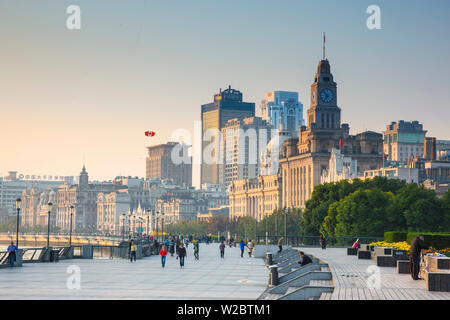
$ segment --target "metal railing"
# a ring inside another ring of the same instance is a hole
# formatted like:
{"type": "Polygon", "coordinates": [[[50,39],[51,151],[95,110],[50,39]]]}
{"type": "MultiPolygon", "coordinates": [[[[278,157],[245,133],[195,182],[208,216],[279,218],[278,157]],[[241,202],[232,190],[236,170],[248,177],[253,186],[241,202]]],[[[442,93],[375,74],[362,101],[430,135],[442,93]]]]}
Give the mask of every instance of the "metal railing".
{"type": "MultiPolygon", "coordinates": [[[[266,239],[268,244],[272,244],[277,245],[280,238],[284,237],[286,239],[283,241],[283,245],[302,246],[321,246],[320,237],[318,236],[290,236],[278,235],[268,236],[258,235],[256,241],[259,244],[266,244],[266,239]]],[[[360,240],[359,243],[369,244],[369,243],[383,240],[383,237],[361,237],[343,236],[338,237],[326,237],[326,246],[343,247],[347,247],[352,246],[354,242],[358,239],[360,240]]]]}
{"type": "Polygon", "coordinates": [[[9,263],[9,258],[8,260],[9,254],[9,253],[5,251],[6,252],[0,252],[0,265],[9,263]]]}

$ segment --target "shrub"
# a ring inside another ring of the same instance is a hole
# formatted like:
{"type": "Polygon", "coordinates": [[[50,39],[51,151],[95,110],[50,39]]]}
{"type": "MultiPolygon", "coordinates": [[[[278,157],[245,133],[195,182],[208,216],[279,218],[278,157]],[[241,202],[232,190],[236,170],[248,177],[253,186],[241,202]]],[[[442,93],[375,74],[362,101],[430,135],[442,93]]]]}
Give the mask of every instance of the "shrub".
{"type": "Polygon", "coordinates": [[[393,231],[389,232],[385,232],[384,235],[384,241],[389,242],[399,242],[406,241],[407,239],[407,232],[396,231],[393,231]]]}
{"type": "Polygon", "coordinates": [[[410,244],[412,240],[412,239],[416,238],[420,233],[424,236],[424,240],[425,244],[434,248],[438,249],[442,249],[449,248],[450,246],[450,234],[448,233],[428,233],[412,232],[407,233],[407,237],[406,241],[410,244]]]}

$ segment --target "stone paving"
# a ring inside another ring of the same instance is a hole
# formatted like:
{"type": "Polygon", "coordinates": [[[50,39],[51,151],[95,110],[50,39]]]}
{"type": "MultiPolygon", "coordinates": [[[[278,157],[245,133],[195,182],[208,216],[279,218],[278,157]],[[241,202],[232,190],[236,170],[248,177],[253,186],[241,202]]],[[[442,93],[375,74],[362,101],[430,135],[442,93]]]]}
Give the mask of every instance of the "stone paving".
{"type": "Polygon", "coordinates": [[[5,269],[0,269],[0,299],[43,299],[47,300],[60,299],[159,299],[167,300],[174,299],[257,299],[267,287],[268,279],[268,271],[263,259],[258,258],[240,257],[240,249],[226,247],[224,260],[220,258],[218,244],[200,244],[200,261],[194,260],[192,244],[187,250],[188,254],[183,270],[179,265],[179,261],[169,255],[164,269],[162,269],[159,256],[151,256],[132,263],[127,260],[114,259],[74,260],[65,260],[55,263],[38,263],[24,264],[23,268],[5,269]],[[81,289],[68,289],[67,281],[71,274],[67,272],[67,268],[73,264],[80,268],[81,289]]]}

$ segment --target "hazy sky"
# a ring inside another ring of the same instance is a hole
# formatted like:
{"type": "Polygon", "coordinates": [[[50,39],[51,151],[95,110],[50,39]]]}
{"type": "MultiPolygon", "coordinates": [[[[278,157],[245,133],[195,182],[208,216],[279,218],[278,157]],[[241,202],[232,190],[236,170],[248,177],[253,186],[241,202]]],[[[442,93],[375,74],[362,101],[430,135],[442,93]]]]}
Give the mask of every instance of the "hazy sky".
{"type": "Polygon", "coordinates": [[[12,170],[30,174],[76,175],[80,172],[84,157],[91,179],[110,179],[117,175],[145,176],[145,146],[166,142],[175,128],[193,129],[193,122],[200,119],[200,104],[211,102],[215,93],[229,85],[243,92],[245,101],[255,102],[257,108],[266,91],[275,90],[298,91],[305,110],[309,107],[309,91],[318,62],[322,56],[322,32],[327,33],[327,53],[338,88],[338,104],[342,110],[342,121],[350,124],[352,134],[368,129],[380,132],[393,120],[420,120],[430,136],[450,140],[450,68],[449,59],[450,1],[394,0],[385,1],[345,0],[324,1],[276,0],[147,0],[120,1],[104,0],[41,1],[0,0],[0,176],[12,170]],[[67,30],[66,25],[66,9],[71,3],[81,7],[81,30],[67,30]],[[366,27],[367,7],[375,3],[381,7],[381,30],[370,30],[366,27]],[[146,138],[143,132],[149,129],[157,132],[154,138],[146,138]]]}

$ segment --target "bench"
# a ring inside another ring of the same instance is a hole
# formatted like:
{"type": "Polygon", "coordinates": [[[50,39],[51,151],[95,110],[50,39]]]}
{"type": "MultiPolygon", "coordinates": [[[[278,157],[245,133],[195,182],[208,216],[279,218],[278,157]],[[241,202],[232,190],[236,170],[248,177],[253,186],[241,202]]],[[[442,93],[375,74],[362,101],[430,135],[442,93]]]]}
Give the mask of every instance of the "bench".
{"type": "Polygon", "coordinates": [[[397,272],[400,274],[410,274],[410,262],[408,261],[402,260],[398,260],[397,263],[397,272]]]}
{"type": "Polygon", "coordinates": [[[425,256],[424,259],[425,264],[423,272],[423,276],[426,282],[426,290],[431,291],[450,292],[450,258],[446,257],[441,257],[425,256]]]}
{"type": "Polygon", "coordinates": [[[347,255],[357,255],[358,249],[356,248],[347,248],[347,255]]]}

